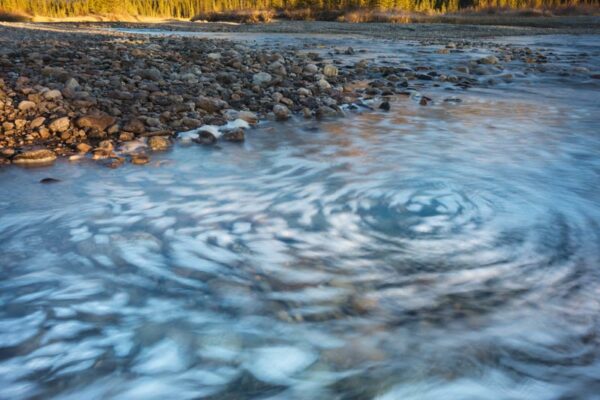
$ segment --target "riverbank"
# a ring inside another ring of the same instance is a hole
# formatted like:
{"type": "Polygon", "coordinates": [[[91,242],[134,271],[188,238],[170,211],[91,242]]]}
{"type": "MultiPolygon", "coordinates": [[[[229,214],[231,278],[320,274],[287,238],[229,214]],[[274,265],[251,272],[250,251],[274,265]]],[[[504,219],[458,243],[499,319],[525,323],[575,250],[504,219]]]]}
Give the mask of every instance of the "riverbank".
{"type": "Polygon", "coordinates": [[[324,119],[341,117],[355,109],[388,109],[395,96],[412,96],[425,107],[431,100],[422,91],[442,84],[455,91],[512,80],[515,74],[504,70],[510,63],[512,71],[580,75],[586,79],[597,79],[598,72],[582,66],[549,66],[557,57],[542,50],[479,41],[481,37],[551,33],[596,32],[593,24],[582,28],[552,29],[430,24],[426,25],[352,24],[313,22],[293,22],[259,25],[210,24],[173,22],[162,24],[0,24],[0,55],[0,163],[26,165],[46,165],[61,155],[75,161],[89,157],[113,168],[129,161],[139,165],[150,161],[150,151],[166,151],[178,137],[204,145],[211,145],[221,141],[242,142],[246,131],[261,120],[286,120],[290,118],[324,119]],[[319,32],[315,39],[342,34],[351,37],[378,37],[419,40],[422,51],[448,58],[443,70],[413,58],[402,64],[382,63],[370,48],[326,48],[306,49],[306,44],[291,41],[283,45],[215,39],[210,32],[246,34],[303,33],[319,32]],[[448,57],[469,52],[477,54],[469,59],[448,57]],[[161,35],[147,35],[160,29],[161,35]],[[204,33],[202,40],[193,35],[204,33]]]}

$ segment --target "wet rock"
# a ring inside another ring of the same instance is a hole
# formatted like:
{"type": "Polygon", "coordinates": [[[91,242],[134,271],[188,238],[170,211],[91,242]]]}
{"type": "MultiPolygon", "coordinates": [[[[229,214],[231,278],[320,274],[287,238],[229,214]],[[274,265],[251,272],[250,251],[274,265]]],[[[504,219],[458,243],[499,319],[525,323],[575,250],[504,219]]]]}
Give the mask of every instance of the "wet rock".
{"type": "Polygon", "coordinates": [[[391,106],[390,105],[389,101],[383,101],[379,106],[378,108],[384,111],[390,111],[391,106]]]}
{"type": "Polygon", "coordinates": [[[53,120],[48,126],[51,131],[60,133],[64,132],[68,130],[70,126],[70,119],[67,117],[63,117],[53,120]]]}
{"type": "Polygon", "coordinates": [[[237,118],[241,119],[247,122],[252,125],[258,123],[258,117],[255,113],[248,111],[240,111],[237,116],[237,118]]]}
{"type": "Polygon", "coordinates": [[[273,107],[273,112],[275,115],[276,119],[281,120],[287,120],[290,116],[290,111],[285,105],[277,104],[273,107]]]}
{"type": "Polygon", "coordinates": [[[45,184],[49,184],[61,182],[59,179],[51,178],[52,177],[48,177],[40,180],[40,183],[45,184]]]}
{"type": "Polygon", "coordinates": [[[457,72],[465,74],[469,74],[469,68],[466,66],[459,66],[454,69],[457,71],[457,72]]]}
{"type": "Polygon", "coordinates": [[[243,142],[245,139],[245,134],[243,129],[242,128],[238,128],[224,133],[223,135],[223,139],[227,141],[234,142],[243,142]]]}
{"type": "Polygon", "coordinates": [[[79,152],[82,153],[87,153],[91,151],[93,147],[86,143],[79,143],[76,147],[79,152]]]}
{"type": "Polygon", "coordinates": [[[317,109],[315,114],[317,118],[322,118],[335,117],[339,115],[337,110],[331,107],[327,106],[322,106],[317,109]]]}
{"type": "Polygon", "coordinates": [[[171,142],[169,140],[166,136],[153,136],[148,139],[148,145],[152,151],[162,151],[166,150],[171,146],[171,142]]]}
{"type": "Polygon", "coordinates": [[[222,134],[216,126],[204,125],[196,130],[198,135],[197,137],[193,139],[194,142],[199,144],[206,145],[211,145],[216,143],[218,139],[222,134]]]}
{"type": "Polygon", "coordinates": [[[488,64],[492,65],[497,64],[499,63],[499,59],[495,56],[494,55],[490,55],[488,56],[480,59],[477,61],[481,64],[488,64]]]}
{"type": "Polygon", "coordinates": [[[41,149],[39,150],[34,150],[26,151],[22,153],[16,155],[12,160],[13,164],[24,166],[41,166],[50,164],[54,162],[57,158],[56,154],[52,151],[45,149],[41,149]]]}
{"type": "Polygon", "coordinates": [[[131,163],[135,165],[142,165],[147,164],[151,161],[150,160],[149,156],[144,153],[141,153],[137,154],[132,154],[131,157],[131,163]]]}
{"type": "Polygon", "coordinates": [[[76,124],[80,128],[85,128],[94,129],[100,131],[105,131],[108,127],[116,123],[116,118],[105,114],[102,115],[88,115],[81,117],[77,119],[76,124]]]}

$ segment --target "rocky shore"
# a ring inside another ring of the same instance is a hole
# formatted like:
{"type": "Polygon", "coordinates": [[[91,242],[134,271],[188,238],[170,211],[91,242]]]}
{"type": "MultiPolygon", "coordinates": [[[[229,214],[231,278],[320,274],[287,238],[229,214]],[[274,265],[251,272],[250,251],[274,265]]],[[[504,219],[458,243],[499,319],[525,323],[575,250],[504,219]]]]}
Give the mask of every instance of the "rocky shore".
{"type": "MultiPolygon", "coordinates": [[[[389,97],[396,95],[411,95],[416,89],[442,83],[462,89],[478,84],[480,75],[502,74],[502,63],[520,59],[525,65],[541,65],[547,63],[547,56],[538,52],[516,48],[495,48],[496,55],[486,56],[467,64],[449,65],[447,73],[425,65],[380,65],[360,56],[360,52],[351,48],[338,49],[327,57],[292,47],[274,48],[224,40],[181,37],[146,36],[75,29],[62,31],[5,26],[0,27],[0,164],[47,165],[62,155],[74,161],[84,158],[91,158],[111,167],[117,167],[128,161],[137,164],[149,163],[151,152],[167,150],[178,137],[204,145],[210,145],[220,141],[241,142],[245,137],[245,131],[262,119],[285,120],[295,115],[304,118],[324,118],[344,116],[344,109],[362,105],[367,108],[390,110],[389,97]]],[[[469,43],[440,39],[428,42],[439,44],[438,54],[461,52],[469,43]]],[[[426,106],[430,99],[424,95],[417,100],[426,106]]],[[[501,79],[510,80],[511,76],[504,74],[501,79]]]]}

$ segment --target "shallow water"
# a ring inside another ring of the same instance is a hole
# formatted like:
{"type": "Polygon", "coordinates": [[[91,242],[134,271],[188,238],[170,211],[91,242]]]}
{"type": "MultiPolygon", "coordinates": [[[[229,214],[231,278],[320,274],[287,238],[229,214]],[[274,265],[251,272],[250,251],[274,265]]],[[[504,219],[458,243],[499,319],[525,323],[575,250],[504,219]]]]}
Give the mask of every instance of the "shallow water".
{"type": "MultiPolygon", "coordinates": [[[[600,84],[580,77],[528,73],[510,82],[463,91],[450,91],[443,87],[424,90],[435,102],[425,108],[409,97],[397,97],[390,112],[355,113],[344,119],[321,122],[266,123],[248,132],[244,145],[224,143],[215,148],[179,145],[144,167],[128,165],[113,171],[86,161],[76,166],[63,161],[44,169],[0,168],[0,303],[0,398],[121,399],[493,399],[598,399],[600,391],[600,140],[600,84]],[[46,186],[38,182],[47,176],[62,180],[46,186]],[[445,97],[460,97],[461,103],[443,102],[445,97]]],[[[597,39],[560,37],[540,44],[564,55],[565,65],[578,64],[570,58],[586,51],[586,65],[597,68],[600,49],[597,39]]],[[[443,68],[445,58],[434,54],[432,49],[417,56],[443,68]]],[[[392,49],[388,55],[409,58],[409,43],[397,44],[407,53],[395,54],[393,45],[377,42],[381,49],[392,49]]],[[[450,57],[474,57],[477,51],[450,57]]]]}

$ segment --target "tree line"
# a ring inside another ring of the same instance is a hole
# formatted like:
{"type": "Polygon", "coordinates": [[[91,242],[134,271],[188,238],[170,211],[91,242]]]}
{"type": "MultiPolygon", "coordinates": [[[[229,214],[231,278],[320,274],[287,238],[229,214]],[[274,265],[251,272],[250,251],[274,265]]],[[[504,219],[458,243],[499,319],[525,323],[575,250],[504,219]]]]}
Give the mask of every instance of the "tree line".
{"type": "Polygon", "coordinates": [[[209,12],[219,12],[241,10],[295,10],[300,9],[323,10],[343,10],[364,9],[379,10],[432,11],[452,12],[467,8],[481,9],[490,7],[518,9],[522,8],[551,9],[563,6],[592,5],[597,6],[600,0],[0,0],[0,10],[11,12],[19,12],[31,15],[54,17],[115,14],[159,17],[190,18],[198,14],[209,12]]]}

